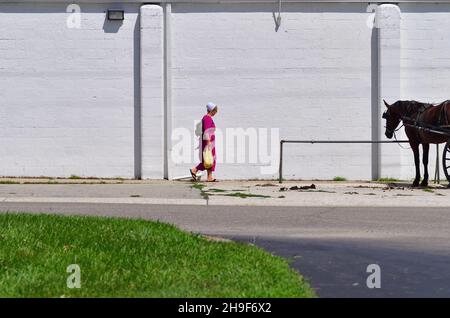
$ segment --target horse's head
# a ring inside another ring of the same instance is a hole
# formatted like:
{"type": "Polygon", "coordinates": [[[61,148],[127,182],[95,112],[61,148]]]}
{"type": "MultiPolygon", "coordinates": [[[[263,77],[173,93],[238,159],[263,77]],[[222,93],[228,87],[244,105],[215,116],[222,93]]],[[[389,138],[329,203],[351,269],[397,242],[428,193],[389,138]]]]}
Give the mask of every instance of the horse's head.
{"type": "Polygon", "coordinates": [[[387,108],[382,117],[386,120],[386,126],[385,134],[388,139],[392,138],[396,128],[400,124],[401,118],[399,111],[401,101],[398,101],[391,105],[389,105],[384,99],[383,101],[387,108]]]}

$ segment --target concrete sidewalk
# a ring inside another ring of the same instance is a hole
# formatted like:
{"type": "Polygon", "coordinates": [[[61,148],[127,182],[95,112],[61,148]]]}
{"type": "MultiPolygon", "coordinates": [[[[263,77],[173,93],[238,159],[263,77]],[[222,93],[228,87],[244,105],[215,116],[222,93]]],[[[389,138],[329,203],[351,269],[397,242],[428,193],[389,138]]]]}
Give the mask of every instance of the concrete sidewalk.
{"type": "Polygon", "coordinates": [[[183,181],[149,180],[142,181],[134,180],[66,179],[0,179],[0,202],[77,203],[145,204],[252,206],[297,206],[322,207],[450,207],[450,189],[443,185],[432,185],[428,188],[410,188],[409,183],[383,183],[365,182],[299,181],[288,181],[281,184],[275,181],[223,181],[212,183],[183,181]]]}
{"type": "Polygon", "coordinates": [[[285,206],[333,207],[450,207],[450,189],[443,185],[431,185],[427,188],[411,188],[409,183],[340,182],[322,181],[291,181],[280,184],[276,182],[243,182],[239,183],[226,181],[216,185],[209,185],[202,190],[209,195],[209,205],[230,205],[285,206]],[[232,201],[228,195],[235,195],[238,189],[251,196],[256,195],[261,197],[234,198],[232,201]]]}

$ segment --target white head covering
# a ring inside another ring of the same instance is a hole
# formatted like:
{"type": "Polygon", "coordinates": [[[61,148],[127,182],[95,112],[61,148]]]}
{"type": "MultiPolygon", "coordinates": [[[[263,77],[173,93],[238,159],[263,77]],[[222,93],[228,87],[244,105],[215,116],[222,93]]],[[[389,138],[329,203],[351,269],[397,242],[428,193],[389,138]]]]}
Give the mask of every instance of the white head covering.
{"type": "Polygon", "coordinates": [[[208,112],[211,112],[215,107],[216,109],[217,105],[211,102],[208,102],[208,104],[206,106],[208,112]]]}

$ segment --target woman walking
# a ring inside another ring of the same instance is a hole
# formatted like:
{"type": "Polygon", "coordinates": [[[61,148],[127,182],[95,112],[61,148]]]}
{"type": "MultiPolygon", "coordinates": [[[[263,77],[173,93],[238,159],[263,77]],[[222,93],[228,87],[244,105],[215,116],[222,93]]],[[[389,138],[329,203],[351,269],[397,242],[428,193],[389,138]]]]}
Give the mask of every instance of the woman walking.
{"type": "Polygon", "coordinates": [[[206,148],[209,147],[212,153],[213,159],[213,164],[211,168],[207,169],[207,182],[214,182],[217,180],[213,177],[213,173],[215,170],[216,163],[215,142],[215,124],[212,117],[216,115],[218,111],[218,106],[211,102],[206,105],[207,110],[207,114],[202,118],[202,147],[201,151],[202,157],[202,162],[195,167],[189,170],[194,181],[197,181],[197,172],[205,170],[203,154],[206,148]]]}

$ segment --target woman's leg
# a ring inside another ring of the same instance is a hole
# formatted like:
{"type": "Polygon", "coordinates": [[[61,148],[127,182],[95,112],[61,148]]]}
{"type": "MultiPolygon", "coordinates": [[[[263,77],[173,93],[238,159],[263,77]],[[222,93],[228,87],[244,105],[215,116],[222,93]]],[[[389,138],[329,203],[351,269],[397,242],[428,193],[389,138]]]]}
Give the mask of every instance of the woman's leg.
{"type": "Polygon", "coordinates": [[[205,170],[203,164],[204,163],[201,163],[199,164],[195,167],[191,169],[190,170],[192,177],[194,181],[197,181],[197,176],[196,176],[198,171],[203,171],[205,170]]]}
{"type": "Polygon", "coordinates": [[[212,172],[214,171],[212,169],[208,169],[207,172],[207,179],[208,181],[212,181],[214,180],[212,172]]]}
{"type": "Polygon", "coordinates": [[[191,172],[197,173],[199,171],[204,171],[205,169],[203,165],[203,163],[201,163],[199,164],[191,170],[193,171],[191,172]]]}
{"type": "Polygon", "coordinates": [[[205,143],[203,141],[202,146],[202,150],[200,152],[200,160],[201,162],[195,167],[191,169],[191,172],[195,174],[199,171],[204,171],[205,169],[203,163],[203,151],[205,147],[205,143]]]}

